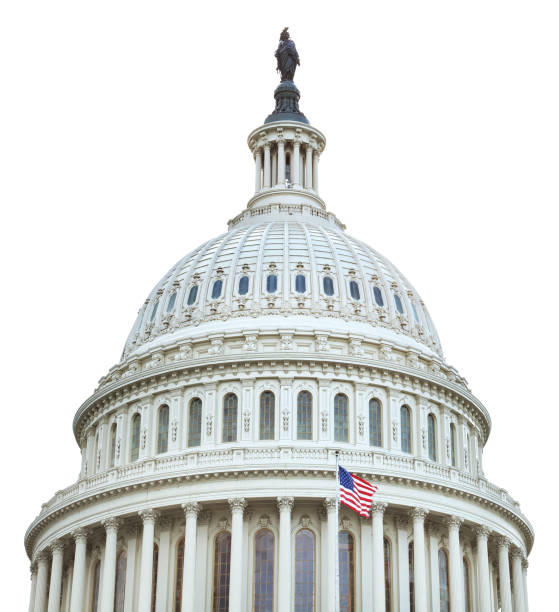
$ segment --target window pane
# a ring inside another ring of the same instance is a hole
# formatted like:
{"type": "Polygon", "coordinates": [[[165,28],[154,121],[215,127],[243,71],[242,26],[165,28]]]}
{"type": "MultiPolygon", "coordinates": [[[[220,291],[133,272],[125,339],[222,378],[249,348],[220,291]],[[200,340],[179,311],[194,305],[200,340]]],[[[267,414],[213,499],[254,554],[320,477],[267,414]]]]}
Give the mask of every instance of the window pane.
{"type": "Polygon", "coordinates": [[[212,299],[216,299],[220,297],[222,290],[223,281],[221,280],[216,280],[213,285],[211,297],[212,299]]]}
{"type": "Polygon", "coordinates": [[[168,448],[169,415],[169,407],[166,405],[162,405],[159,411],[158,424],[158,435],[157,452],[158,454],[167,452],[168,448]]]}
{"type": "Polygon", "coordinates": [[[150,322],[153,322],[155,318],[156,315],[159,302],[157,299],[153,306],[151,313],[150,320],[150,322]]]}
{"type": "Polygon", "coordinates": [[[223,442],[231,442],[237,440],[237,395],[230,393],[224,397],[223,406],[223,442]]]}
{"type": "Polygon", "coordinates": [[[382,430],[381,407],[380,402],[376,399],[371,399],[369,402],[369,430],[370,446],[382,447],[382,430]]]}
{"type": "Polygon", "coordinates": [[[394,299],[397,311],[401,314],[403,314],[403,306],[400,297],[396,294],[394,294],[394,299]]]}
{"type": "Polygon", "coordinates": [[[419,323],[419,317],[415,306],[412,301],[412,310],[414,318],[417,323],[419,323]]]}
{"type": "Polygon", "coordinates": [[[97,561],[95,565],[93,577],[93,584],[92,607],[92,612],[98,612],[98,608],[100,595],[99,589],[100,585],[100,561],[97,561]]]}
{"type": "Polygon", "coordinates": [[[140,432],[141,418],[139,414],[135,414],[132,421],[131,442],[131,461],[138,460],[139,454],[140,432]]]}
{"type": "Polygon", "coordinates": [[[262,393],[260,399],[260,405],[259,434],[260,440],[274,440],[275,408],[275,397],[273,393],[267,390],[266,392],[262,393]]]}
{"type": "Polygon", "coordinates": [[[373,291],[374,297],[376,302],[378,306],[383,307],[384,303],[381,290],[376,286],[374,286],[373,291]]]}
{"type": "Polygon", "coordinates": [[[255,538],[254,581],[254,612],[273,612],[274,561],[274,537],[271,531],[263,529],[256,533],[255,538]]]}
{"type": "Polygon", "coordinates": [[[249,278],[248,276],[244,276],[240,278],[238,291],[239,295],[244,295],[248,293],[249,287],[249,278]]]}
{"type": "Polygon", "coordinates": [[[126,567],[127,563],[126,554],[123,550],[118,556],[116,566],[115,588],[114,605],[114,612],[124,612],[125,585],[126,575],[126,567]]]}
{"type": "Polygon", "coordinates": [[[326,275],[323,279],[323,284],[324,292],[327,296],[331,296],[334,295],[334,288],[332,278],[326,275]]]}
{"type": "Polygon", "coordinates": [[[177,547],[175,573],[175,587],[174,608],[174,612],[181,612],[182,604],[182,582],[183,578],[184,556],[184,546],[185,542],[183,538],[179,543],[177,547]]]}
{"type": "Polygon", "coordinates": [[[296,292],[301,293],[305,293],[306,289],[306,279],[304,275],[297,275],[295,281],[295,286],[296,292]]]}
{"type": "Polygon", "coordinates": [[[448,573],[448,559],[446,551],[442,549],[438,553],[439,561],[439,580],[440,602],[440,612],[450,612],[449,582],[448,573]]]}
{"type": "Polygon", "coordinates": [[[315,606],[314,598],[315,588],[315,540],[314,533],[307,529],[302,529],[296,534],[295,569],[295,612],[314,612],[315,606]]]}
{"type": "Polygon", "coordinates": [[[348,531],[340,531],[339,536],[339,590],[340,612],[354,612],[355,606],[355,587],[354,546],[353,537],[348,531]]]}
{"type": "Polygon", "coordinates": [[[336,394],[334,401],[334,437],[335,441],[348,442],[349,438],[348,400],[347,396],[340,394],[336,394]]]}
{"type": "Polygon", "coordinates": [[[277,289],[277,275],[273,274],[271,274],[267,276],[266,284],[266,288],[268,293],[275,293],[277,289]]]}
{"type": "Polygon", "coordinates": [[[174,307],[176,299],[176,292],[173,292],[170,297],[167,306],[167,311],[168,313],[172,311],[174,307]]]}
{"type": "Polygon", "coordinates": [[[231,550],[231,536],[229,532],[221,532],[216,538],[215,542],[214,565],[213,596],[213,612],[229,612],[229,593],[231,550]]]}
{"type": "Polygon", "coordinates": [[[410,453],[412,452],[411,435],[411,422],[410,409],[406,406],[401,406],[401,449],[403,452],[410,453]]]}
{"type": "Polygon", "coordinates": [[[436,461],[436,427],[435,418],[433,414],[428,414],[428,449],[429,457],[432,461],[436,461]]]}
{"type": "Polygon", "coordinates": [[[201,429],[202,407],[202,402],[198,397],[191,400],[189,408],[189,419],[188,442],[188,447],[200,446],[201,442],[201,429]]]}
{"type": "Polygon", "coordinates": [[[304,440],[312,440],[312,396],[310,392],[306,391],[302,391],[298,394],[297,401],[297,439],[304,440]]]}
{"type": "Polygon", "coordinates": [[[195,303],[197,295],[198,289],[198,285],[193,285],[190,290],[187,301],[187,305],[192,305],[195,303]]]}
{"type": "Polygon", "coordinates": [[[384,564],[385,586],[385,590],[386,612],[392,612],[392,568],[391,545],[390,541],[385,537],[383,541],[384,549],[384,564]]]}
{"type": "Polygon", "coordinates": [[[351,297],[355,300],[359,300],[360,298],[360,292],[358,284],[354,281],[350,281],[350,293],[351,297]]]}

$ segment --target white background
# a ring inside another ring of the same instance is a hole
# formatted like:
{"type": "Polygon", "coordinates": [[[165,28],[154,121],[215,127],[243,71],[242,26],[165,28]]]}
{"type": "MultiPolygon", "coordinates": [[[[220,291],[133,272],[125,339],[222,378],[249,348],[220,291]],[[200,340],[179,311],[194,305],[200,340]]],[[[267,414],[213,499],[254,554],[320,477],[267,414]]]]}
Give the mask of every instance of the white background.
{"type": "Polygon", "coordinates": [[[1,291],[2,453],[2,610],[26,610],[30,567],[23,548],[23,534],[44,501],[76,480],[81,460],[70,428],[73,414],[120,355],[126,336],[147,293],[176,260],[205,240],[225,230],[225,222],[243,209],[253,187],[253,164],[245,138],[273,110],[273,91],[278,81],[273,54],[281,29],[288,24],[302,60],[295,79],[302,93],[301,109],[329,140],[321,161],[321,194],[352,235],[367,242],[394,262],[419,290],[437,326],[448,362],[456,366],[491,413],[494,427],[484,454],[487,478],[511,491],[536,529],[536,542],[530,558],[529,581],[531,611],[549,610],[556,604],[558,392],[557,173],[559,152],[558,17],[556,2],[507,0],[352,2],[188,2],[11,0],[0,8],[1,291]]]}

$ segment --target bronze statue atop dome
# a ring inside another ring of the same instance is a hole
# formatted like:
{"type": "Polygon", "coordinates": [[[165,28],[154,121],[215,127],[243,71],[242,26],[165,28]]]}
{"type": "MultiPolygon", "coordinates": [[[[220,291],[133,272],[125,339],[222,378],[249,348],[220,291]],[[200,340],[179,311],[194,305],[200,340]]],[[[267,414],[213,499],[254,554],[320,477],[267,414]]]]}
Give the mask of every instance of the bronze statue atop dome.
{"type": "Polygon", "coordinates": [[[296,47],[294,41],[290,37],[288,30],[288,27],[283,29],[280,35],[280,41],[275,54],[277,61],[277,71],[281,73],[281,81],[293,81],[296,68],[300,63],[296,47]]]}

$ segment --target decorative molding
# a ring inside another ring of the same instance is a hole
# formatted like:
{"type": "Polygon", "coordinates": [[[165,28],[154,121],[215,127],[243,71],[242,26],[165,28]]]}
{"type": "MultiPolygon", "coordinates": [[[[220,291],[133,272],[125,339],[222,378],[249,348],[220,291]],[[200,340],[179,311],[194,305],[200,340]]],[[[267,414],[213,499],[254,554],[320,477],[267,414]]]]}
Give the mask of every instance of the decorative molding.
{"type": "Polygon", "coordinates": [[[414,507],[414,508],[410,510],[409,514],[413,521],[419,521],[423,522],[426,517],[429,513],[429,512],[430,511],[423,507],[414,507]]]}
{"type": "Polygon", "coordinates": [[[277,505],[280,512],[287,510],[292,511],[294,504],[294,498],[292,497],[277,497],[277,505]]]}
{"type": "Polygon", "coordinates": [[[185,517],[192,516],[198,517],[199,512],[202,510],[202,506],[197,502],[189,502],[181,504],[181,508],[184,510],[185,517]]]}
{"type": "Polygon", "coordinates": [[[160,513],[158,511],[151,508],[152,509],[147,509],[139,511],[138,514],[142,520],[144,524],[147,523],[155,523],[158,518],[160,513]]]}
{"type": "Polygon", "coordinates": [[[388,504],[384,502],[373,502],[371,505],[371,514],[379,516],[383,516],[388,506],[388,504]]]}
{"type": "Polygon", "coordinates": [[[449,530],[454,529],[459,530],[464,521],[464,519],[455,515],[446,518],[444,523],[448,526],[449,530]]]}
{"type": "Polygon", "coordinates": [[[228,503],[230,507],[232,513],[240,512],[242,515],[247,505],[246,498],[229,498],[228,503]]]}
{"type": "Polygon", "coordinates": [[[328,514],[335,511],[337,507],[338,503],[337,499],[335,497],[331,497],[323,500],[324,509],[325,509],[328,514]]]}
{"type": "Polygon", "coordinates": [[[474,528],[474,532],[477,538],[479,539],[483,539],[487,540],[491,534],[491,530],[486,526],[484,525],[480,525],[474,528]]]}
{"type": "Polygon", "coordinates": [[[107,532],[112,531],[118,532],[119,527],[123,524],[121,520],[115,517],[110,517],[101,521],[101,523],[107,532]]]}

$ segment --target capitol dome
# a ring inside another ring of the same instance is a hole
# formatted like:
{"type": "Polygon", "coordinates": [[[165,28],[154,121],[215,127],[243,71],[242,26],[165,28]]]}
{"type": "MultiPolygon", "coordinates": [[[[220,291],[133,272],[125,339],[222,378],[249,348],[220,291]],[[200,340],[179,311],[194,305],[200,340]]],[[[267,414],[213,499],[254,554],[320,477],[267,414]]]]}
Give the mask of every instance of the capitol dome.
{"type": "MultiPolygon", "coordinates": [[[[393,264],[366,244],[351,237],[319,195],[319,160],[327,141],[299,110],[299,93],[290,76],[275,89],[276,110],[247,139],[255,163],[254,192],[243,211],[228,223],[228,231],[194,249],[168,271],[142,304],[119,361],[100,381],[96,391],[77,410],[72,428],[82,456],[78,480],[48,499],[24,536],[31,563],[31,612],[241,612],[356,612],[458,612],[527,612],[527,560],[535,534],[517,502],[507,491],[491,483],[483,472],[483,450],[492,428],[488,411],[469,389],[464,378],[445,361],[436,329],[418,292],[393,264]],[[378,486],[369,518],[361,517],[336,501],[336,458],[348,471],[378,486]]],[[[283,32],[281,45],[293,42],[283,32]]]]}

